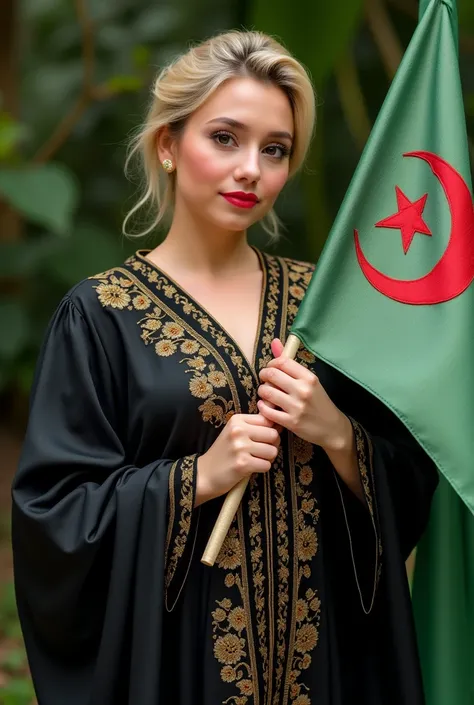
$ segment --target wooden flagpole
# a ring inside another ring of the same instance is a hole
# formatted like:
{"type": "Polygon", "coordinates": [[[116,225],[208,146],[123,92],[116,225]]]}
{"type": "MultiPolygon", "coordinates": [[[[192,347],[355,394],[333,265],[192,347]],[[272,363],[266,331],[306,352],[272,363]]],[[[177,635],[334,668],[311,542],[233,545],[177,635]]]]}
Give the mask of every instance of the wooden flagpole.
{"type": "MultiPolygon", "coordinates": [[[[201,562],[208,566],[213,566],[216,560],[235,515],[237,512],[249,481],[250,477],[243,479],[229,491],[220,512],[202,557],[201,562]]],[[[300,340],[294,335],[289,335],[288,339],[283,350],[282,355],[294,360],[300,345],[300,340]]]]}

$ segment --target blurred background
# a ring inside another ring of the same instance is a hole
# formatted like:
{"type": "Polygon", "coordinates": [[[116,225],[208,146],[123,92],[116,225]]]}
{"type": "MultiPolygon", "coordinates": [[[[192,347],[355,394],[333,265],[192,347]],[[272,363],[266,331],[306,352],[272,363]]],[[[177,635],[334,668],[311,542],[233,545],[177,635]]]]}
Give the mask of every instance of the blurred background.
{"type": "MultiPolygon", "coordinates": [[[[305,170],[287,186],[276,207],[288,230],[276,246],[268,247],[265,234],[257,226],[251,234],[252,242],[275,253],[316,261],[393,76],[417,23],[418,0],[169,0],[0,0],[0,702],[4,705],[31,705],[34,701],[15,610],[9,540],[10,484],[17,462],[27,415],[28,397],[39,347],[49,318],[64,293],[78,281],[118,263],[139,247],[152,246],[164,233],[157,233],[151,240],[129,241],[121,235],[122,218],[133,202],[138,184],[127,181],[123,173],[127,140],[147,109],[150,84],[158,69],[192,43],[229,28],[258,29],[275,35],[308,67],[318,94],[318,129],[305,170]]],[[[460,59],[472,164],[474,160],[474,0],[457,0],[460,18],[460,59]]]]}

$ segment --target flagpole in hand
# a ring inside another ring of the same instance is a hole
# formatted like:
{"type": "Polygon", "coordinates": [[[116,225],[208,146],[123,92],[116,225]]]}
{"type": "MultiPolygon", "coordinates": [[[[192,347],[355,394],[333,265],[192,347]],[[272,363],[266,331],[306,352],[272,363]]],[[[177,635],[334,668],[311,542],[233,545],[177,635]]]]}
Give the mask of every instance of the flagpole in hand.
{"type": "MultiPolygon", "coordinates": [[[[201,562],[206,565],[212,567],[216,560],[232,522],[237,512],[249,481],[250,477],[246,477],[230,490],[227,495],[213,529],[202,557],[201,562]]],[[[300,345],[300,340],[294,335],[289,335],[288,339],[281,355],[294,360],[300,345]]]]}

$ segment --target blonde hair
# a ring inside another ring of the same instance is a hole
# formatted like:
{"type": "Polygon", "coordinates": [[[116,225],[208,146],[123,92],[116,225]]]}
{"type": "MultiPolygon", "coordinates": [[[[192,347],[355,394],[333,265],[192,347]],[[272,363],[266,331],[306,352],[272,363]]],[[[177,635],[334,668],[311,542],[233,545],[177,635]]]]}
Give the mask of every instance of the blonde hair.
{"type": "MultiPolygon", "coordinates": [[[[289,99],[293,113],[295,133],[290,159],[289,172],[290,178],[302,165],[311,140],[315,121],[315,94],[309,77],[304,67],[275,39],[258,31],[230,31],[213,37],[190,49],[161,71],[155,81],[152,92],[152,101],[144,124],[131,142],[126,163],[127,172],[131,158],[139,156],[145,177],[143,192],[138,201],[125,218],[123,225],[124,234],[138,237],[148,234],[158,226],[174,203],[176,177],[174,173],[168,174],[163,171],[159,162],[156,147],[156,134],[162,128],[167,125],[172,136],[179,137],[189,116],[205,102],[217,88],[227,80],[237,77],[252,77],[265,82],[269,82],[283,90],[289,99]],[[143,206],[154,215],[153,221],[146,230],[139,233],[126,233],[126,227],[129,220],[143,206]]],[[[279,220],[272,209],[263,219],[262,226],[275,239],[279,233],[279,220]]]]}

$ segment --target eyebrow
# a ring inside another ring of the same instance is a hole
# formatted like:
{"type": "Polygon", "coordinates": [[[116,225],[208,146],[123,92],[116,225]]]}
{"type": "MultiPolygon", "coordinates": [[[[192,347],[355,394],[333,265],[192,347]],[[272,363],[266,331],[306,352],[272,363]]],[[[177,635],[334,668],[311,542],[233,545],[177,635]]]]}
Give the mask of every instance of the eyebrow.
{"type": "MultiPolygon", "coordinates": [[[[207,125],[208,124],[213,123],[223,123],[228,125],[234,128],[244,130],[249,130],[248,126],[234,119],[226,117],[219,117],[208,121],[207,125]]],[[[293,137],[289,132],[285,131],[272,131],[268,133],[268,137],[277,138],[286,138],[292,141],[293,137]]]]}

